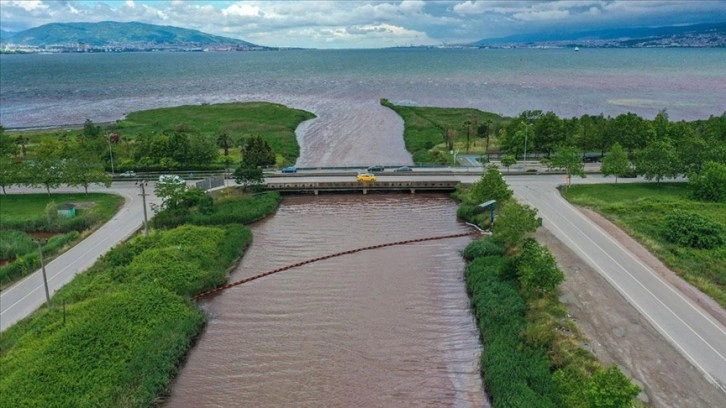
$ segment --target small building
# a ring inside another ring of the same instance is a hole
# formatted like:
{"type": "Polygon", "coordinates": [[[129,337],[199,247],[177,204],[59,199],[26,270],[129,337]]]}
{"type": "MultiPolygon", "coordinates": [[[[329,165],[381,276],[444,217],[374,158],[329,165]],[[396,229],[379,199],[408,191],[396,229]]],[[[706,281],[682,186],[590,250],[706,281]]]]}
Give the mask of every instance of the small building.
{"type": "Polygon", "coordinates": [[[76,213],[76,206],[73,204],[69,203],[65,203],[57,206],[57,213],[59,217],[64,218],[70,218],[75,217],[76,213]]]}

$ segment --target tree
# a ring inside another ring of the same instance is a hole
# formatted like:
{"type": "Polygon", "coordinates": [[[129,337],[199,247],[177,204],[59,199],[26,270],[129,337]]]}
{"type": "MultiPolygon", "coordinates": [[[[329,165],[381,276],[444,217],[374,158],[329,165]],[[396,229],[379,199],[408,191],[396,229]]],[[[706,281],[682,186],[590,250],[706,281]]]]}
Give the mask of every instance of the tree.
{"type": "Polygon", "coordinates": [[[263,173],[262,169],[258,167],[254,167],[248,164],[243,163],[234,171],[233,176],[236,182],[242,185],[245,191],[251,188],[257,188],[264,182],[263,173]]]}
{"type": "Polygon", "coordinates": [[[474,183],[470,189],[468,195],[469,199],[472,203],[477,205],[490,200],[495,200],[500,204],[512,197],[513,193],[509,188],[496,166],[490,166],[478,182],[474,183]]]}
{"type": "Polygon", "coordinates": [[[585,392],[590,407],[603,408],[619,408],[631,406],[632,399],[636,397],[641,390],[629,380],[615,365],[607,369],[599,369],[593,374],[585,392]]]}
{"type": "Polygon", "coordinates": [[[537,209],[530,207],[527,205],[520,204],[513,200],[508,200],[504,205],[495,221],[496,223],[493,230],[494,236],[500,239],[505,245],[510,250],[517,248],[522,242],[528,233],[534,232],[539,226],[541,221],[536,218],[537,213],[537,209]]]}
{"type": "Polygon", "coordinates": [[[564,274],[557,266],[555,259],[549,250],[545,247],[541,245],[533,238],[527,238],[524,242],[522,249],[517,259],[517,273],[521,288],[525,293],[534,294],[544,294],[554,292],[559,284],[564,280],[564,274]]]}
{"type": "Polygon", "coordinates": [[[172,177],[169,180],[164,182],[160,181],[155,184],[155,193],[157,197],[161,198],[162,202],[160,206],[152,206],[157,212],[161,210],[182,208],[182,203],[184,199],[184,193],[187,191],[186,184],[183,180],[172,177]]]}
{"type": "Polygon", "coordinates": [[[510,171],[510,166],[511,166],[517,163],[516,159],[513,155],[507,154],[501,160],[501,164],[506,167],[508,172],[510,171]]]}
{"type": "Polygon", "coordinates": [[[25,185],[33,186],[40,185],[45,187],[49,196],[50,194],[50,190],[59,187],[65,180],[65,169],[66,161],[58,159],[54,157],[47,157],[33,162],[28,162],[28,171],[29,183],[25,185]]]}
{"type": "Polygon", "coordinates": [[[76,158],[69,159],[66,161],[64,182],[71,186],[80,186],[84,187],[85,193],[88,194],[88,187],[92,184],[98,184],[110,187],[112,179],[105,171],[102,163],[97,160],[89,160],[81,156],[76,158]]]}
{"type": "Polygon", "coordinates": [[[726,202],[726,164],[714,162],[708,162],[704,165],[700,174],[692,174],[689,178],[689,184],[692,190],[691,195],[698,200],[716,202],[726,202]]]}
{"type": "Polygon", "coordinates": [[[636,156],[636,171],[639,175],[643,175],[647,180],[655,179],[658,184],[665,177],[675,178],[679,173],[680,167],[677,154],[675,150],[667,140],[660,140],[651,143],[636,156]]]}
{"type": "Polygon", "coordinates": [[[254,135],[243,140],[241,148],[242,162],[249,167],[261,167],[274,165],[276,161],[274,151],[268,143],[258,135],[254,135]]]}
{"type": "Polygon", "coordinates": [[[14,185],[19,184],[19,178],[21,166],[20,164],[14,162],[11,158],[7,157],[0,156],[0,186],[2,189],[3,194],[7,194],[5,188],[14,185]]]}
{"type": "Polygon", "coordinates": [[[218,157],[218,151],[214,141],[210,136],[198,134],[189,139],[189,149],[190,157],[187,163],[201,166],[213,163],[218,157]]]}
{"type": "Polygon", "coordinates": [[[619,143],[615,143],[608,154],[603,160],[601,171],[604,176],[614,175],[616,177],[615,181],[617,184],[618,177],[623,177],[629,174],[630,170],[630,164],[625,151],[619,143]]]}
{"type": "Polygon", "coordinates": [[[549,163],[552,168],[564,169],[566,172],[566,186],[570,187],[571,177],[575,175],[585,178],[584,165],[577,149],[573,147],[561,147],[556,150],[549,163]]]}
{"type": "Polygon", "coordinates": [[[532,143],[533,147],[540,151],[546,152],[548,156],[555,150],[556,146],[560,145],[564,142],[563,123],[561,119],[553,112],[550,111],[539,117],[535,123],[534,132],[536,135],[536,145],[532,143]]]}
{"type": "Polygon", "coordinates": [[[18,151],[18,146],[10,135],[6,134],[4,127],[0,125],[0,156],[7,157],[13,157],[17,155],[18,151]]]}
{"type": "Polygon", "coordinates": [[[229,156],[229,149],[233,146],[233,142],[231,138],[228,133],[223,131],[218,134],[217,137],[216,141],[218,146],[224,150],[224,157],[229,156]]]}

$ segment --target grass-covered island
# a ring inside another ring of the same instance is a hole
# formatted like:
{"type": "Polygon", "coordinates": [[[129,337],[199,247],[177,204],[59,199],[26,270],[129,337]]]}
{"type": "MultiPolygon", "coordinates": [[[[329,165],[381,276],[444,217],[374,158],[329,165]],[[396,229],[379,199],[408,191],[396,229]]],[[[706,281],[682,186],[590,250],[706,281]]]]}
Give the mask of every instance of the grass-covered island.
{"type": "MultiPolygon", "coordinates": [[[[0,405],[4,407],[113,407],[118,406],[145,407],[154,405],[164,396],[179,365],[204,325],[205,314],[190,297],[196,293],[216,287],[225,281],[228,269],[237,261],[252,239],[250,229],[243,225],[258,220],[276,210],[279,200],[277,192],[251,195],[232,190],[219,195],[201,211],[194,204],[185,209],[195,225],[184,223],[174,228],[154,230],[149,237],[139,236],[114,248],[89,269],[56,293],[52,309],[43,308],[0,334],[0,405]]],[[[179,223],[179,210],[173,219],[179,223]]]]}

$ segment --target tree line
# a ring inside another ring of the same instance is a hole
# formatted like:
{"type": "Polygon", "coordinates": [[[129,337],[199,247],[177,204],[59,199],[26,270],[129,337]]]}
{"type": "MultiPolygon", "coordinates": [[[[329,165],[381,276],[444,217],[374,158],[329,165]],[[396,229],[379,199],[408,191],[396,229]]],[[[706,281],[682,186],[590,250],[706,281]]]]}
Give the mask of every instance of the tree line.
{"type": "Polygon", "coordinates": [[[216,139],[200,134],[186,125],[180,125],[156,134],[140,134],[132,141],[123,139],[119,134],[105,131],[87,119],[83,128],[78,131],[61,132],[55,137],[45,137],[28,148],[30,142],[24,133],[12,138],[0,125],[0,186],[5,194],[5,188],[12,186],[45,187],[47,192],[62,185],[83,187],[86,191],[91,184],[111,185],[111,174],[127,169],[142,170],[203,169],[223,169],[233,163],[238,164],[242,172],[254,173],[253,178],[262,178],[261,167],[276,165],[276,156],[272,147],[258,134],[234,140],[225,132],[221,132],[216,139]],[[240,158],[235,159],[229,158],[229,149],[233,146],[239,146],[240,158]],[[224,156],[220,157],[220,149],[224,150],[224,156]]]}

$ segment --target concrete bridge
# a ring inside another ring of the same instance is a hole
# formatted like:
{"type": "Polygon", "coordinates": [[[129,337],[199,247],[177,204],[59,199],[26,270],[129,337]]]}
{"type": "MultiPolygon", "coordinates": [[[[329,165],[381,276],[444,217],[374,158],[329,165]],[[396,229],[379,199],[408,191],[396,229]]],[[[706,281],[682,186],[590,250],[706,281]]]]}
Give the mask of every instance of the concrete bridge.
{"type": "Polygon", "coordinates": [[[278,182],[271,180],[267,180],[267,189],[284,193],[312,193],[317,195],[321,192],[349,192],[354,191],[366,194],[370,191],[380,192],[403,191],[407,191],[413,194],[417,191],[440,191],[449,192],[454,191],[459,181],[455,180],[427,181],[417,180],[395,181],[377,181],[371,182],[349,181],[292,181],[278,182]]]}

